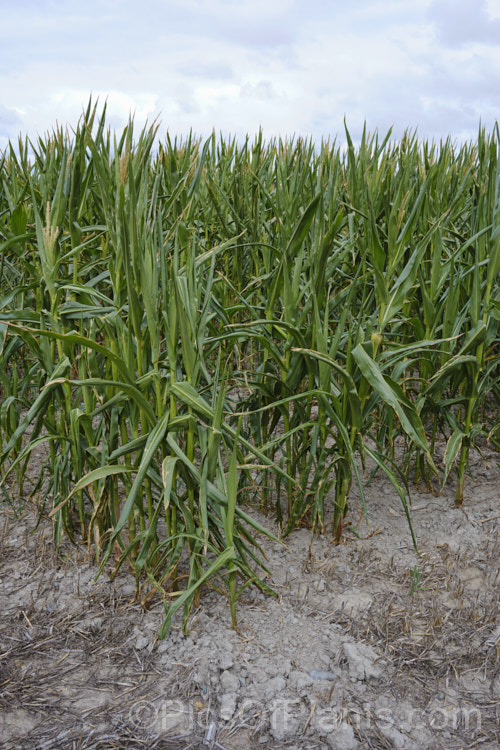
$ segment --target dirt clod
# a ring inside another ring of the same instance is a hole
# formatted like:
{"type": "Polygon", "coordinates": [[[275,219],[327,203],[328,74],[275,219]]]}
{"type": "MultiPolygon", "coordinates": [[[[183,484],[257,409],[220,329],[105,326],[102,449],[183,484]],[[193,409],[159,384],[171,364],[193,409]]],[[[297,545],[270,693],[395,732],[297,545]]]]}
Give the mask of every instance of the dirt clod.
{"type": "MultiPolygon", "coordinates": [[[[51,548],[48,521],[33,535],[34,517],[27,510],[19,520],[7,506],[0,507],[0,746],[6,748],[82,750],[87,748],[222,749],[256,748],[314,750],[319,748],[393,750],[498,748],[500,739],[500,513],[500,474],[497,457],[492,454],[486,479],[480,472],[468,485],[469,501],[462,510],[454,506],[452,485],[440,496],[413,491],[412,517],[420,554],[415,553],[398,499],[383,480],[376,477],[366,490],[372,526],[359,525],[356,537],[348,531],[340,547],[303,529],[286,538],[286,548],[263,542],[277,599],[252,594],[238,604],[238,631],[232,631],[227,603],[215,590],[206,590],[190,619],[188,637],[183,636],[177,619],[166,641],[156,639],[163,612],[160,600],[144,612],[134,599],[134,586],[126,575],[113,582],[104,575],[94,583],[97,568],[84,549],[64,545],[58,557],[51,548]]],[[[259,516],[259,520],[275,530],[270,519],[259,516]]]]}

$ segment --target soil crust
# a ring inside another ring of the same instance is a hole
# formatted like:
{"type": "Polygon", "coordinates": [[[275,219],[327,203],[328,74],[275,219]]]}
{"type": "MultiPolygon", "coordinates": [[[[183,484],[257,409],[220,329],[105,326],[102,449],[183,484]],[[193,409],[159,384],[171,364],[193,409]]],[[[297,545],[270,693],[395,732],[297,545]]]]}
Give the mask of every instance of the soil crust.
{"type": "MultiPolygon", "coordinates": [[[[166,640],[156,638],[163,614],[162,601],[153,601],[145,612],[135,600],[135,581],[125,572],[112,582],[105,574],[94,583],[97,567],[86,549],[64,544],[57,555],[52,548],[50,523],[44,519],[35,533],[36,509],[28,501],[17,514],[9,505],[0,506],[0,747],[12,749],[156,748],[217,748],[221,749],[278,748],[355,750],[365,748],[404,750],[476,748],[495,750],[500,746],[500,474],[498,453],[488,452],[472,466],[464,509],[455,508],[452,483],[439,495],[413,490],[411,515],[420,553],[415,552],[398,496],[381,476],[366,485],[370,525],[361,519],[354,534],[347,530],[340,546],[334,546],[328,535],[312,537],[306,528],[287,536],[282,546],[262,540],[272,576],[265,581],[277,591],[276,599],[248,589],[238,603],[238,631],[231,630],[228,603],[216,590],[205,590],[198,608],[190,615],[188,636],[183,636],[178,618],[166,640]]],[[[350,499],[350,518],[356,521],[360,504],[355,491],[350,499]]],[[[261,522],[276,533],[272,519],[257,514],[261,522]]]]}

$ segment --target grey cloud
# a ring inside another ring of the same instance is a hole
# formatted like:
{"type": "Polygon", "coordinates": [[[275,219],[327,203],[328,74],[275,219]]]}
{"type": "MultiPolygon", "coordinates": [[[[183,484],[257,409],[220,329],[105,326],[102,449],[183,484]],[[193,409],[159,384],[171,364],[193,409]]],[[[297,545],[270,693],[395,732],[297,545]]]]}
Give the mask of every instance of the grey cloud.
{"type": "Polygon", "coordinates": [[[189,87],[180,87],[178,86],[173,100],[180,113],[185,115],[194,116],[200,114],[200,108],[193,94],[193,90],[189,87]]]}
{"type": "Polygon", "coordinates": [[[391,74],[387,70],[383,77],[373,80],[369,76],[350,92],[342,92],[333,85],[319,89],[321,94],[316,111],[312,113],[311,124],[314,133],[325,136],[339,134],[341,141],[343,137],[343,118],[345,114],[353,141],[359,140],[365,120],[369,132],[373,133],[376,128],[382,137],[392,128],[392,139],[400,138],[406,130],[417,131],[418,136],[439,141],[449,134],[461,140],[475,138],[481,120],[490,127],[500,111],[500,76],[477,55],[472,55],[467,66],[467,77],[455,61],[438,52],[434,61],[405,71],[404,79],[395,71],[391,74]]]}
{"type": "Polygon", "coordinates": [[[379,132],[384,133],[393,125],[393,138],[400,138],[405,130],[416,129],[418,136],[438,140],[452,134],[456,137],[472,138],[476,133],[481,119],[493,122],[492,112],[495,104],[488,100],[471,98],[463,95],[458,87],[445,87],[438,81],[435,85],[429,84],[413,91],[411,87],[400,92],[396,103],[388,90],[378,98],[373,97],[365,103],[366,111],[370,113],[369,119],[379,127],[379,132]]]}
{"type": "Polygon", "coordinates": [[[177,72],[183,76],[187,76],[191,78],[198,78],[216,80],[230,80],[233,76],[233,71],[230,65],[222,61],[205,62],[201,59],[192,58],[177,68],[177,72]]]}
{"type": "Polygon", "coordinates": [[[370,36],[376,31],[388,33],[395,28],[401,29],[411,24],[420,24],[425,21],[426,0],[414,0],[410,3],[406,0],[386,0],[382,2],[374,2],[374,0],[358,0],[348,3],[343,0],[307,0],[307,14],[300,13],[300,30],[314,33],[330,28],[333,34],[340,28],[360,36],[366,35],[370,36]]]}
{"type": "Polygon", "coordinates": [[[269,24],[265,23],[241,24],[236,21],[234,23],[226,22],[222,27],[225,38],[234,42],[253,48],[274,48],[287,45],[293,43],[295,39],[295,35],[290,25],[284,21],[277,21],[269,24]]]}
{"type": "Polygon", "coordinates": [[[22,120],[18,113],[11,109],[0,104],[0,134],[6,138],[13,138],[17,136],[22,128],[22,120]]]}
{"type": "Polygon", "coordinates": [[[0,122],[4,125],[18,125],[21,121],[21,120],[17,112],[12,109],[0,104],[0,122]]]}
{"type": "Polygon", "coordinates": [[[468,138],[472,137],[477,133],[482,114],[473,106],[462,102],[444,101],[436,97],[422,114],[420,126],[421,131],[431,135],[436,140],[443,138],[443,133],[455,133],[457,136],[464,135],[468,138]],[[461,133],[457,133],[457,123],[460,123],[461,133]]]}
{"type": "Polygon", "coordinates": [[[429,72],[429,78],[432,82],[432,90],[440,93],[445,99],[454,97],[465,101],[477,103],[487,99],[491,104],[500,104],[500,74],[494,66],[489,66],[485,60],[476,54],[467,60],[447,65],[445,61],[438,61],[429,72]]]}
{"type": "Polygon", "coordinates": [[[158,26],[170,35],[181,35],[187,40],[202,39],[228,43],[235,46],[257,49],[283,47],[293,42],[296,37],[296,30],[301,24],[300,14],[282,12],[272,1],[267,4],[265,13],[254,9],[251,3],[241,2],[190,3],[172,2],[166,11],[164,3],[156,1],[148,4],[157,11],[142,15],[138,21],[138,25],[150,27],[154,35],[158,26]]]}
{"type": "Polygon", "coordinates": [[[500,41],[500,19],[489,19],[486,0],[477,0],[473,2],[469,0],[433,0],[427,11],[428,18],[435,26],[438,38],[444,43],[452,47],[477,42],[490,45],[498,45],[500,41]]]}

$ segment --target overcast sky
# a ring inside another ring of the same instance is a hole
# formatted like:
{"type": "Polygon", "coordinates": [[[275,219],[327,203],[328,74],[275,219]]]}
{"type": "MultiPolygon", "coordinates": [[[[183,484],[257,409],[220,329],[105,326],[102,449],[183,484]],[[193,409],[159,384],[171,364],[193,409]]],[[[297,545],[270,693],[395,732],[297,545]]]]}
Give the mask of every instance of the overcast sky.
{"type": "Polygon", "coordinates": [[[354,138],[358,138],[365,120],[369,131],[384,134],[393,125],[396,138],[407,128],[416,129],[421,138],[474,139],[481,121],[489,131],[500,116],[500,0],[139,0],[0,0],[0,149],[21,133],[35,136],[53,128],[54,123],[75,125],[91,94],[108,103],[108,125],[122,128],[132,110],[138,127],[160,115],[160,133],[209,135],[212,129],[240,137],[255,133],[261,125],[265,136],[311,135],[316,141],[342,135],[344,116],[354,138]]]}

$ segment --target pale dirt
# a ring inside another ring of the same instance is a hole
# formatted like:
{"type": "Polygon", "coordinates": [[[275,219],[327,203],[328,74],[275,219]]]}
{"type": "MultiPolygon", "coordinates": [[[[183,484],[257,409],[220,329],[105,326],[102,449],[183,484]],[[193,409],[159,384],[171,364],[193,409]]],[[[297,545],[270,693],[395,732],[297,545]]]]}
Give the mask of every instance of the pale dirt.
{"type": "MultiPolygon", "coordinates": [[[[288,537],[284,547],[263,540],[277,599],[247,589],[238,606],[238,632],[231,630],[227,601],[215,591],[207,589],[189,621],[189,636],[182,636],[179,618],[165,641],[156,639],[164,608],[158,600],[145,612],[134,600],[134,580],[125,572],[113,583],[104,575],[95,583],[96,566],[85,549],[64,544],[59,557],[52,549],[50,524],[45,519],[32,535],[35,513],[28,501],[19,519],[8,505],[0,505],[0,746],[7,749],[176,748],[243,750],[250,748],[433,750],[477,748],[492,750],[500,748],[500,455],[486,449],[485,460],[474,458],[464,509],[454,507],[453,482],[439,495],[412,491],[412,517],[421,555],[415,553],[398,496],[383,478],[377,477],[366,487],[370,528],[362,521],[357,528],[360,540],[347,531],[340,547],[301,528],[288,537]]],[[[350,519],[358,520],[359,498],[353,489],[350,519]]],[[[272,520],[259,514],[259,520],[275,531],[272,520]]]]}

